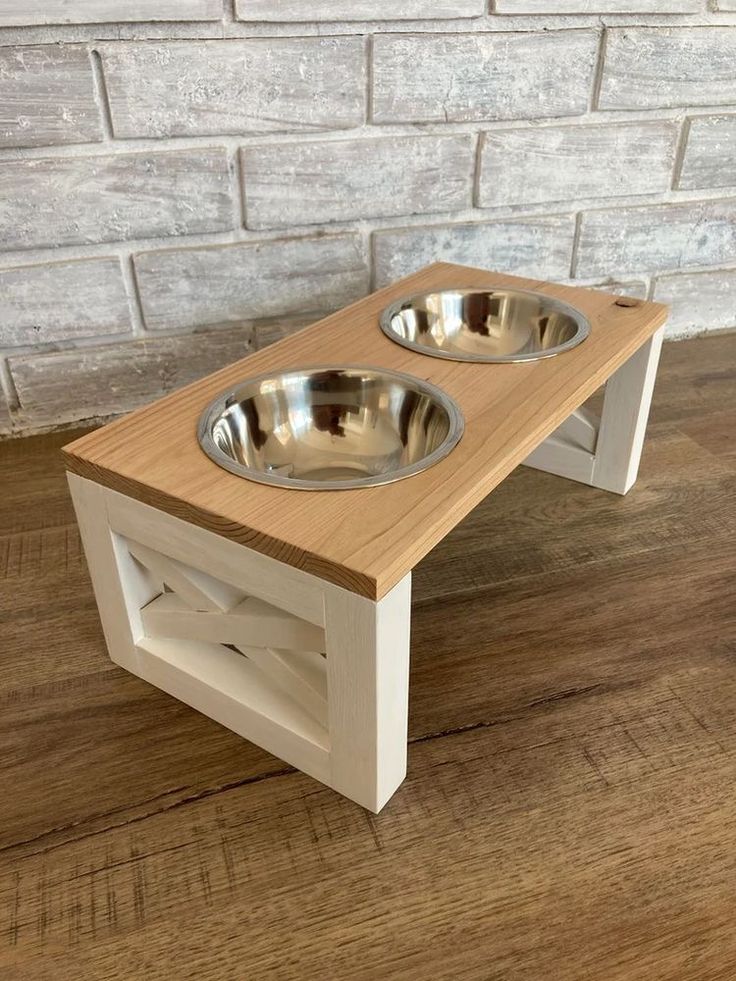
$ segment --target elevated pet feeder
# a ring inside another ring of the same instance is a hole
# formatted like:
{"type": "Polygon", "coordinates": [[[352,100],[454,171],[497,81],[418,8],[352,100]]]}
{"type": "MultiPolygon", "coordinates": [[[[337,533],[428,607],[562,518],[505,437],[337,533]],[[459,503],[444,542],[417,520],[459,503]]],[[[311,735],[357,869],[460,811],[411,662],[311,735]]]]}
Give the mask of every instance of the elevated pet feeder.
{"type": "Polygon", "coordinates": [[[439,263],[65,447],[70,484],[110,655],[112,660],[373,811],[380,810],[405,777],[406,763],[411,569],[520,462],[623,495],[636,479],[667,310],[658,304],[439,263]],[[607,386],[600,420],[580,406],[604,382],[607,386]]]}

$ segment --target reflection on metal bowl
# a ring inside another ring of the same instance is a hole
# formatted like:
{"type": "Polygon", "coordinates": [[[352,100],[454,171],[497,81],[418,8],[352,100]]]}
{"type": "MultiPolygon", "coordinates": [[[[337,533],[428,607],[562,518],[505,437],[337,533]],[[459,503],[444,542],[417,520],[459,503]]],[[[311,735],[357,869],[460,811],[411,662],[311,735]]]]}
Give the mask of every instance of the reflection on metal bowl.
{"type": "Polygon", "coordinates": [[[590,325],[582,313],[561,301],[544,294],[512,289],[481,290],[473,289],[446,289],[402,298],[389,306],[381,313],[381,326],[385,334],[397,343],[426,355],[460,361],[495,362],[522,362],[552,357],[577,346],[589,333],[590,325]]]}
{"type": "Polygon", "coordinates": [[[289,488],[315,490],[350,489],[391,482],[420,473],[447,456],[460,439],[464,424],[458,405],[439,388],[413,376],[381,368],[324,366],[264,375],[249,379],[216,398],[201,415],[198,431],[200,446],[215,463],[233,473],[258,482],[289,488]]]}

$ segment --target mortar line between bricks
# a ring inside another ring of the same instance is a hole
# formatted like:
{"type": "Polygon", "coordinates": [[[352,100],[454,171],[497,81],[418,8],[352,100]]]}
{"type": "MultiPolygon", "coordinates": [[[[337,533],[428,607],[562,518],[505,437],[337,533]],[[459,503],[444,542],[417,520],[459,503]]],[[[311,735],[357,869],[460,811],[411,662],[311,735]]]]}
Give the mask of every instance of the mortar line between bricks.
{"type": "Polygon", "coordinates": [[[366,88],[365,95],[364,122],[367,127],[373,125],[374,111],[373,99],[374,83],[374,42],[372,34],[365,37],[364,51],[365,63],[366,88]]]}
{"type": "Polygon", "coordinates": [[[93,80],[94,93],[99,113],[103,136],[103,146],[113,142],[114,136],[111,108],[100,54],[97,50],[89,49],[89,56],[93,80]]]}
{"type": "Polygon", "coordinates": [[[482,168],[482,158],[485,135],[484,131],[479,131],[477,135],[473,158],[474,164],[474,169],[472,177],[472,205],[476,208],[480,208],[482,168]]]}
{"type": "Polygon", "coordinates": [[[517,119],[454,121],[418,121],[406,123],[365,123],[349,128],[302,131],[287,130],[271,133],[166,135],[158,137],[142,136],[111,139],[107,142],[70,143],[28,147],[0,147],[0,162],[40,159],[81,158],[153,152],[167,153],[193,151],[223,147],[232,151],[245,147],[254,149],[276,145],[302,145],[306,143],[326,143],[405,138],[455,137],[484,131],[538,130],[563,128],[628,126],[674,122],[679,122],[685,114],[692,119],[703,116],[736,114],[736,104],[732,102],[693,107],[683,106],[628,110],[605,110],[587,111],[581,114],[517,119]]]}
{"type": "MultiPolygon", "coordinates": [[[[78,350],[114,348],[143,339],[162,340],[235,329],[256,331],[260,327],[267,327],[275,324],[294,329],[311,324],[329,315],[333,310],[323,309],[282,316],[258,317],[231,322],[181,327],[146,329],[143,336],[127,331],[102,336],[92,335],[29,345],[0,346],[0,359],[29,358],[37,356],[61,355],[78,350]]],[[[589,277],[573,281],[560,278],[557,282],[583,288],[604,289],[612,283],[641,282],[647,289],[647,297],[651,299],[660,280],[675,277],[733,273],[736,278],[736,264],[730,266],[692,267],[664,270],[659,270],[654,274],[625,273],[604,277],[589,277]]],[[[714,330],[733,330],[727,325],[714,330]]]]}
{"type": "Polygon", "coordinates": [[[676,191],[681,179],[690,132],[691,124],[690,116],[686,116],[681,125],[678,137],[672,174],[671,190],[676,191]]]}
{"type": "Polygon", "coordinates": [[[145,324],[142,301],[136,273],[133,253],[120,258],[122,276],[130,313],[133,335],[140,336],[145,333],[145,324]]]}
{"type": "Polygon", "coordinates": [[[608,31],[604,28],[601,32],[601,36],[599,42],[598,50],[588,111],[591,114],[595,113],[599,108],[600,95],[603,79],[607,49],[608,31]]]}
{"type": "Polygon", "coordinates": [[[227,21],[222,17],[212,21],[144,22],[112,22],[95,24],[10,26],[0,27],[0,47],[21,44],[82,43],[92,41],[197,40],[318,37],[328,29],[338,36],[371,33],[444,33],[453,34],[538,32],[542,30],[561,32],[606,26],[627,28],[708,27],[726,27],[736,25],[736,12],[709,10],[704,4],[703,11],[684,14],[641,13],[615,14],[544,14],[542,26],[540,14],[518,15],[505,15],[489,13],[473,18],[390,20],[283,22],[227,21]]]}
{"type": "MultiPolygon", "coordinates": [[[[0,381],[4,367],[9,370],[9,361],[26,361],[61,358],[73,354],[96,353],[131,347],[144,342],[149,346],[170,341],[236,332],[241,336],[253,331],[253,339],[258,328],[271,326],[274,320],[264,320],[220,324],[203,327],[148,331],[144,337],[126,334],[97,337],[79,338],[60,347],[59,343],[51,343],[43,347],[20,346],[15,348],[0,350],[0,381]]],[[[736,329],[733,324],[699,329],[666,337],[666,341],[677,341],[703,335],[713,336],[719,333],[733,333],[736,329]]],[[[295,331],[317,322],[328,314],[323,312],[313,314],[311,319],[300,319],[293,323],[286,319],[277,323],[295,331]]],[[[12,375],[7,375],[14,393],[12,375]]],[[[254,351],[264,348],[255,346],[254,351]]],[[[131,410],[123,409],[119,412],[126,412],[131,410]]]]}
{"type": "Polygon", "coordinates": [[[235,148],[232,152],[228,151],[228,166],[230,189],[232,201],[234,230],[238,231],[246,226],[246,207],[244,179],[241,154],[239,148],[235,148]]]}
{"type": "Polygon", "coordinates": [[[146,329],[145,334],[137,335],[129,331],[106,335],[92,335],[37,344],[0,347],[0,358],[25,360],[37,356],[62,355],[76,351],[95,350],[114,348],[144,340],[148,342],[189,337],[234,330],[253,331],[276,324],[294,330],[312,324],[333,311],[306,311],[301,315],[290,314],[282,318],[276,317],[266,317],[194,326],[146,329]]]}
{"type": "Polygon", "coordinates": [[[373,292],[378,288],[376,280],[377,276],[376,247],[374,230],[370,230],[367,234],[367,239],[369,271],[369,291],[373,292]]]}
{"type": "MultiPolygon", "coordinates": [[[[236,332],[242,335],[250,332],[255,340],[257,330],[277,324],[293,331],[309,326],[330,315],[330,311],[315,311],[299,317],[268,318],[204,325],[197,327],[158,328],[154,330],[147,330],[143,336],[133,334],[129,332],[111,335],[85,337],[39,345],[20,345],[16,347],[0,349],[0,392],[3,392],[3,378],[7,379],[14,401],[17,397],[8,362],[55,358],[77,353],[92,353],[132,346],[144,342],[149,345],[191,338],[236,332]]],[[[705,334],[713,335],[719,332],[733,332],[736,328],[731,324],[676,335],[665,339],[675,341],[705,334]]],[[[720,271],[736,273],[735,269],[720,271]]],[[[653,285],[658,277],[651,277],[653,285]]],[[[257,345],[253,350],[262,350],[257,345]]]]}
{"type": "Polygon", "coordinates": [[[229,27],[234,24],[237,26],[239,24],[236,13],[236,0],[223,0],[223,8],[221,24],[222,24],[222,36],[225,37],[225,30],[229,27]]]}
{"type": "Polygon", "coordinates": [[[453,211],[348,219],[342,222],[332,221],[303,225],[294,224],[260,229],[239,228],[216,232],[204,232],[171,236],[139,237],[95,243],[71,243],[63,246],[39,245],[0,251],[0,267],[34,265],[126,254],[130,252],[177,251],[210,246],[257,244],[267,242],[349,235],[368,230],[372,232],[399,231],[420,227],[454,226],[465,224],[530,224],[547,219],[565,217],[581,212],[588,214],[625,209],[669,208],[696,204],[709,205],[732,203],[736,206],[736,187],[663,192],[629,196],[541,202],[529,205],[458,209],[453,211]],[[713,191],[731,191],[715,196],[713,191]]]}
{"type": "Polygon", "coordinates": [[[573,238],[571,247],[570,266],[570,278],[575,280],[579,246],[582,228],[582,213],[578,212],[575,217],[575,226],[573,234],[573,238]]]}

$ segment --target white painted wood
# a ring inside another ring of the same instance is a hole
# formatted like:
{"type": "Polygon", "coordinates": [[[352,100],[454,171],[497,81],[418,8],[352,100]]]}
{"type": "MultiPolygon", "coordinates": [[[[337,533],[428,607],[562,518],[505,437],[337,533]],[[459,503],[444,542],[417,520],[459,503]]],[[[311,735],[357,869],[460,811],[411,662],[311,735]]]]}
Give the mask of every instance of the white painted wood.
{"type": "Polygon", "coordinates": [[[376,813],[380,811],[406,774],[411,578],[410,574],[377,603],[78,477],[69,476],[110,654],[117,663],[376,813]],[[232,611],[192,611],[185,596],[161,593],[147,566],[152,566],[162,582],[173,581],[175,572],[190,589],[193,583],[212,591],[212,576],[241,590],[267,594],[274,604],[311,620],[302,624],[264,602],[245,600],[232,611]],[[237,643],[235,651],[210,638],[229,637],[233,622],[239,631],[245,622],[264,634],[269,626],[279,640],[321,640],[328,654],[237,643]],[[158,636],[158,630],[180,631],[188,636],[158,636]],[[210,640],[191,637],[202,630],[210,640]]]}
{"type": "Polygon", "coordinates": [[[661,327],[607,382],[596,451],[592,482],[594,486],[624,495],[636,481],[664,333],[661,327]]]}
{"type": "Polygon", "coordinates": [[[195,566],[210,575],[239,588],[244,594],[261,599],[319,626],[324,626],[323,580],[167,514],[110,489],[104,488],[110,526],[127,538],[143,539],[151,548],[188,565],[195,566]]]}
{"type": "Polygon", "coordinates": [[[243,593],[235,587],[220,581],[197,569],[162,554],[134,540],[126,539],[126,546],[132,555],[159,580],[164,583],[184,600],[192,610],[221,612],[230,610],[243,600],[243,593]]]}
{"type": "Polygon", "coordinates": [[[411,576],[407,576],[377,603],[325,583],[325,604],[330,745],[330,786],[374,812],[379,812],[403,780],[406,774],[411,576]]]}
{"type": "Polygon", "coordinates": [[[181,637],[228,644],[301,650],[324,651],[325,645],[324,630],[253,597],[245,599],[228,613],[211,613],[192,610],[182,598],[173,593],[168,593],[155,599],[140,612],[148,636],[181,637]]]}
{"type": "Polygon", "coordinates": [[[277,756],[323,782],[329,781],[329,757],[326,731],[294,702],[271,685],[260,670],[246,658],[221,646],[197,641],[170,640],[165,638],[143,638],[137,647],[141,655],[138,673],[141,677],[242,736],[266,748],[277,756]]]}
{"type": "Polygon", "coordinates": [[[588,452],[556,435],[552,435],[535,449],[524,461],[523,465],[581,482],[590,484],[592,480],[595,459],[592,453],[588,452]]]}
{"type": "Polygon", "coordinates": [[[317,652],[303,651],[281,651],[268,648],[237,645],[242,654],[263,672],[274,684],[299,705],[327,731],[328,721],[326,659],[317,652]]]}
{"type": "Polygon", "coordinates": [[[580,407],[572,413],[552,435],[589,453],[594,453],[598,436],[599,420],[595,414],[584,406],[580,407]]]}
{"type": "Polygon", "coordinates": [[[199,612],[190,609],[182,598],[173,593],[167,593],[156,598],[140,612],[145,634],[148,638],[178,639],[233,645],[325,728],[327,724],[327,688],[325,659],[318,651],[324,648],[324,631],[255,599],[248,599],[228,613],[199,612]],[[251,616],[249,609],[256,611],[251,616]]]}
{"type": "Polygon", "coordinates": [[[94,483],[71,473],[67,476],[109,654],[114,662],[135,673],[139,670],[135,643],[144,635],[139,613],[140,606],[151,601],[159,589],[146,573],[137,568],[110,530],[107,518],[104,488],[94,483]]]}
{"type": "Polygon", "coordinates": [[[633,486],[637,476],[664,332],[661,328],[608,379],[605,387],[602,417],[596,426],[594,415],[582,406],[577,410],[524,460],[525,465],[623,495],[633,486]]]}

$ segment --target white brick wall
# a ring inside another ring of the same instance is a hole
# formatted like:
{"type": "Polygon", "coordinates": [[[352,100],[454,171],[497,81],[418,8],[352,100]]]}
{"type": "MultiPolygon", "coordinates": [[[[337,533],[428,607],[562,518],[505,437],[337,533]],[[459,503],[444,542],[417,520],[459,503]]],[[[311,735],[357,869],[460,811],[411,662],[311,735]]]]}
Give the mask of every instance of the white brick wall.
{"type": "Polygon", "coordinates": [[[663,299],[673,305],[670,337],[736,325],[736,0],[293,0],[46,0],[45,4],[0,0],[0,433],[19,433],[122,412],[287,333],[437,258],[663,299]]]}

